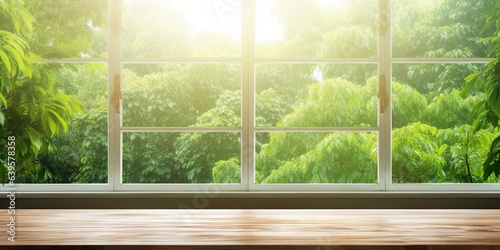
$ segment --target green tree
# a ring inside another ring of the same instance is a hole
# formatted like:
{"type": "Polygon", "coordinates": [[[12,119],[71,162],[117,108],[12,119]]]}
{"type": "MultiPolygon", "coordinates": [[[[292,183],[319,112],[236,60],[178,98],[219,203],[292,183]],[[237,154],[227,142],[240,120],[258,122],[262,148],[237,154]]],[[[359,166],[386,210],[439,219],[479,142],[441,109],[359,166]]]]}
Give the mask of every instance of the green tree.
{"type": "MultiPolygon", "coordinates": [[[[485,30],[494,29],[493,34],[482,39],[478,42],[488,42],[492,47],[489,51],[488,55],[495,57],[486,64],[486,68],[482,71],[470,75],[466,78],[467,84],[462,91],[463,95],[472,94],[474,89],[484,90],[485,97],[478,105],[480,108],[480,113],[475,123],[475,131],[487,127],[491,125],[498,129],[500,113],[500,61],[500,3],[496,2],[492,8],[482,17],[486,19],[486,23],[482,30],[484,32],[485,30]]],[[[492,174],[499,178],[500,174],[500,137],[497,137],[491,144],[488,156],[483,164],[483,178],[486,179],[492,174]]]]}
{"type": "Polygon", "coordinates": [[[446,159],[446,163],[443,169],[446,175],[444,182],[477,183],[489,182],[494,183],[499,181],[491,175],[490,178],[485,179],[482,167],[482,163],[485,161],[491,142],[498,133],[494,133],[490,130],[481,130],[474,133],[473,126],[469,125],[459,125],[454,127],[445,129],[440,129],[437,134],[438,144],[443,145],[449,145],[443,155],[446,159]]]}
{"type": "Polygon", "coordinates": [[[365,133],[348,133],[336,132],[328,135],[312,150],[298,157],[282,163],[278,168],[273,170],[265,180],[264,183],[374,183],[377,179],[377,160],[376,149],[376,138],[375,134],[365,133]]]}
{"type": "MultiPolygon", "coordinates": [[[[2,103],[0,121],[2,125],[0,133],[3,137],[16,136],[17,153],[21,156],[22,161],[18,161],[16,171],[20,172],[17,182],[31,182],[45,179],[51,176],[41,167],[36,157],[41,152],[49,152],[54,149],[49,138],[68,130],[68,125],[74,116],[82,112],[82,103],[72,97],[61,92],[55,87],[56,79],[56,73],[45,66],[43,59],[32,51],[26,39],[31,37],[32,28],[31,23],[33,18],[29,11],[24,7],[22,1],[1,1],[0,6],[0,14],[5,20],[0,25],[0,57],[1,95],[2,103]]],[[[7,149],[3,145],[0,151],[4,152],[7,149]]]]}
{"type": "Polygon", "coordinates": [[[44,58],[62,58],[101,57],[107,56],[107,0],[101,0],[86,1],[76,0],[31,0],[29,1],[24,1],[24,7],[28,9],[36,21],[33,24],[33,31],[27,39],[33,51],[44,58]]]}
{"type": "MultiPolygon", "coordinates": [[[[239,133],[226,133],[208,132],[196,133],[191,132],[187,133],[183,133],[177,140],[175,144],[176,152],[176,169],[181,173],[185,174],[189,183],[210,183],[214,174],[213,169],[221,159],[229,159],[233,157],[239,159],[240,151],[240,137],[239,133]]],[[[240,91],[231,92],[227,91],[217,100],[217,107],[206,112],[198,118],[195,126],[232,127],[240,126],[240,91]]],[[[226,177],[221,177],[219,173],[218,178],[225,180],[226,177]]]]}
{"type": "Polygon", "coordinates": [[[212,182],[215,183],[240,183],[241,181],[241,169],[240,165],[239,160],[235,158],[231,158],[231,159],[224,161],[219,161],[215,163],[215,166],[213,170],[213,178],[212,182]]]}
{"type": "Polygon", "coordinates": [[[425,98],[418,91],[411,87],[407,85],[401,84],[393,81],[392,86],[393,97],[392,102],[393,108],[392,112],[393,128],[400,128],[419,121],[421,115],[427,107],[427,102],[425,98]]]}
{"type": "MultiPolygon", "coordinates": [[[[308,127],[331,127],[376,125],[376,102],[371,101],[376,98],[374,93],[376,87],[374,79],[370,81],[367,85],[362,87],[351,83],[341,79],[333,79],[309,85],[309,94],[307,100],[293,108],[293,112],[285,116],[282,120],[278,122],[277,126],[308,127]]],[[[286,178],[284,173],[289,173],[293,172],[298,175],[301,171],[296,170],[294,160],[308,153],[319,157],[317,152],[311,153],[318,145],[322,141],[328,136],[328,133],[302,133],[276,132],[269,135],[270,139],[269,143],[262,146],[256,158],[257,182],[265,181],[275,170],[282,169],[274,175],[274,177],[268,181],[276,182],[280,182],[281,178],[286,178]]],[[[304,181],[309,182],[306,176],[300,177],[295,176],[294,180],[299,182],[304,181]]],[[[320,152],[326,154],[326,150],[320,150],[320,152]]],[[[318,169],[314,171],[322,171],[318,169]]]]}
{"type": "Polygon", "coordinates": [[[459,127],[459,126],[473,123],[477,116],[477,113],[474,109],[475,105],[478,103],[482,96],[470,96],[466,98],[462,98],[460,95],[460,91],[456,90],[448,94],[441,94],[435,98],[426,108],[422,113],[421,120],[424,123],[442,129],[459,127]]]}
{"type": "Polygon", "coordinates": [[[437,128],[427,125],[418,123],[414,123],[404,127],[393,130],[392,140],[393,154],[392,160],[393,178],[393,183],[413,183],[438,182],[444,178],[445,174],[443,168],[445,161],[443,155],[447,147],[446,145],[440,145],[436,142],[437,128]]]}

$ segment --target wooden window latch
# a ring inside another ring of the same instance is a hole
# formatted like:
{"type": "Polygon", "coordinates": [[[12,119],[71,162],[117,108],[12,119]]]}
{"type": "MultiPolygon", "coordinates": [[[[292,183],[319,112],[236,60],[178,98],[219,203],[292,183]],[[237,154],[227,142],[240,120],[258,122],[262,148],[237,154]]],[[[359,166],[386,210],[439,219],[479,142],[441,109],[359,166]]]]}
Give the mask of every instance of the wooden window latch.
{"type": "Polygon", "coordinates": [[[378,94],[379,102],[380,113],[385,113],[387,107],[389,103],[389,99],[388,96],[386,89],[386,78],[385,74],[381,74],[379,77],[379,90],[378,94]]]}
{"type": "Polygon", "coordinates": [[[116,114],[120,114],[120,102],[122,98],[121,87],[121,77],[119,74],[115,74],[114,79],[114,91],[112,97],[112,99],[115,111],[116,114]]]}

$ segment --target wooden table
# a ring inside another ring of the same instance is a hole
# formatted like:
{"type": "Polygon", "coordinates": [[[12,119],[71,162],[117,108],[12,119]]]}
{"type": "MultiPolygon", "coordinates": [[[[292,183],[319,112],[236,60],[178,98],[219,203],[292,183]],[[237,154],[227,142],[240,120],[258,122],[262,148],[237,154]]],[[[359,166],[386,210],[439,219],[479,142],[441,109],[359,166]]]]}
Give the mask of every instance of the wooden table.
{"type": "MultiPolygon", "coordinates": [[[[467,245],[500,246],[500,210],[244,210],[224,209],[188,210],[181,209],[167,210],[106,210],[102,209],[90,210],[62,210],[52,209],[42,210],[18,209],[16,213],[16,243],[9,242],[4,228],[0,242],[1,246],[26,245],[108,245],[207,246],[374,246],[446,245],[467,245]]],[[[9,216],[6,211],[0,217],[0,225],[9,224],[9,216]]]]}

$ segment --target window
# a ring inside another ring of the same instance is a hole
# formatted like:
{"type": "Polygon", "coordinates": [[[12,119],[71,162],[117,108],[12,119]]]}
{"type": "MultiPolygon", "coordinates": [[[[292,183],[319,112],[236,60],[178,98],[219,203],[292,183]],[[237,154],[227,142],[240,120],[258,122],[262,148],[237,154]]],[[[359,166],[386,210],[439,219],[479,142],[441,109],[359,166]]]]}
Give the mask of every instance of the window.
{"type": "Polygon", "coordinates": [[[32,23],[33,31],[17,31],[18,35],[29,42],[31,52],[47,61],[36,70],[42,74],[38,79],[23,72],[25,83],[20,79],[15,91],[21,98],[8,97],[9,106],[20,102],[18,109],[3,109],[7,120],[3,129],[5,136],[15,135],[19,159],[16,182],[19,191],[251,191],[498,191],[500,179],[493,174],[484,179],[482,166],[492,142],[499,134],[492,125],[474,128],[480,110],[474,108],[485,98],[483,89],[475,89],[467,95],[461,93],[468,75],[483,70],[492,44],[476,42],[482,37],[493,34],[493,28],[481,32],[485,21],[479,17],[494,5],[494,1],[446,0],[242,0],[114,0],[72,1],[50,0],[51,6],[41,6],[39,0],[24,4],[12,2],[38,21],[32,23]],[[22,104],[33,93],[39,93],[32,106],[22,104]],[[48,92],[39,87],[37,81],[49,84],[48,92]],[[30,113],[36,105],[38,115],[30,113]]]}

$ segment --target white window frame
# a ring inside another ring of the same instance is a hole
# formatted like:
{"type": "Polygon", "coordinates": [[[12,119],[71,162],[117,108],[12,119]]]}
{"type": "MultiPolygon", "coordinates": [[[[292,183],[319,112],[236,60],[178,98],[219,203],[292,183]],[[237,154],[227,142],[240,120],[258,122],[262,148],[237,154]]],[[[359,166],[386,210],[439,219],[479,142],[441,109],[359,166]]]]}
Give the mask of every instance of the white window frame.
{"type": "MultiPolygon", "coordinates": [[[[461,183],[425,184],[392,184],[391,125],[391,87],[392,65],[398,63],[487,63],[489,58],[449,59],[393,58],[391,54],[392,43],[391,24],[391,0],[378,0],[379,31],[378,36],[378,58],[312,59],[272,58],[255,58],[255,9],[256,0],[242,0],[242,57],[230,58],[180,58],[166,59],[160,58],[142,59],[122,58],[121,0],[108,0],[109,36],[108,58],[77,58],[54,60],[55,63],[107,63],[109,76],[108,127],[108,183],[102,184],[16,184],[17,192],[49,192],[57,193],[76,192],[86,193],[164,192],[210,193],[239,192],[249,193],[276,192],[280,193],[323,192],[331,193],[340,192],[374,192],[378,193],[389,192],[424,192],[495,193],[500,192],[500,184],[465,184],[461,183]],[[384,83],[389,99],[387,111],[383,113],[378,111],[378,127],[340,127],[331,128],[291,127],[274,127],[264,128],[255,126],[255,65],[265,63],[305,63],[318,64],[322,63],[341,64],[378,64],[378,74],[388,76],[384,83]],[[122,92],[115,83],[115,75],[122,76],[122,65],[132,63],[156,63],[160,64],[177,63],[239,63],[242,67],[241,99],[242,103],[241,127],[214,128],[176,127],[147,128],[123,127],[121,121],[121,112],[116,114],[111,94],[122,92]],[[378,183],[372,184],[256,184],[254,179],[255,171],[255,132],[275,132],[277,131],[300,132],[378,132],[378,183]],[[242,182],[237,184],[122,184],[122,136],[123,132],[239,132],[241,136],[241,154],[242,182]]],[[[7,192],[7,186],[3,186],[0,191],[7,192]]]]}

